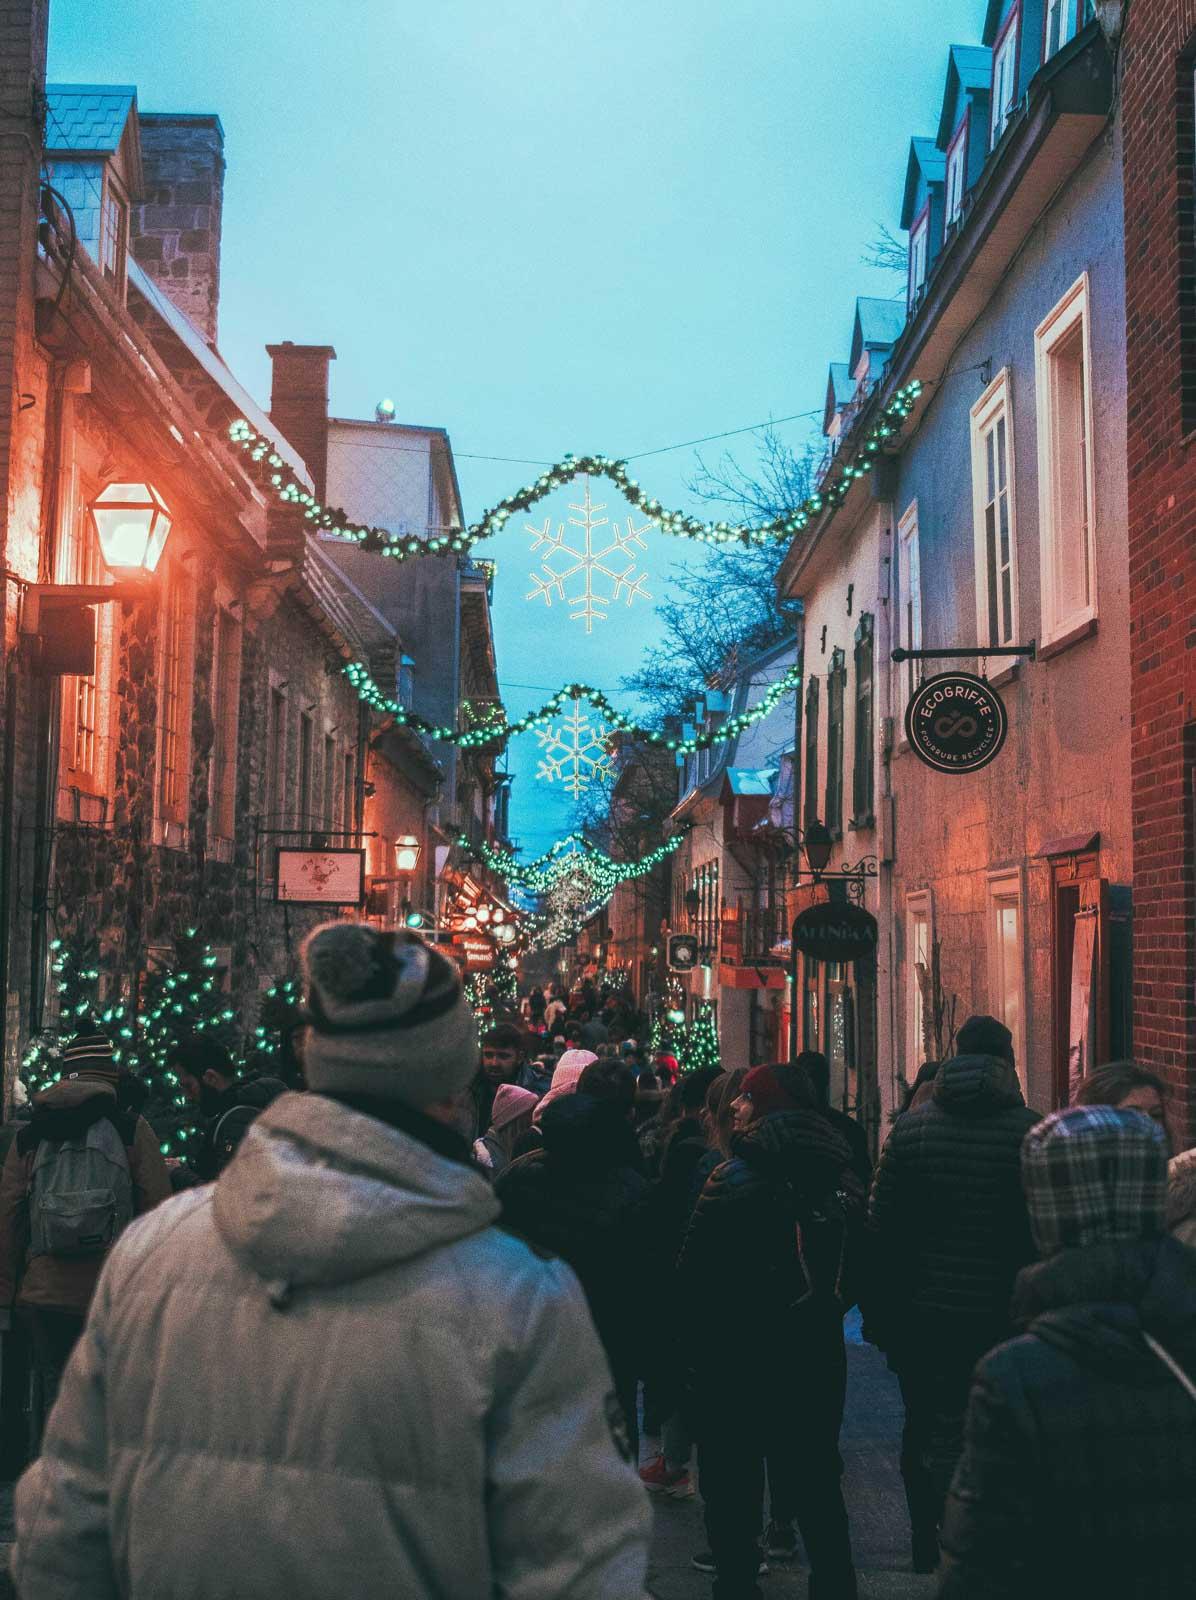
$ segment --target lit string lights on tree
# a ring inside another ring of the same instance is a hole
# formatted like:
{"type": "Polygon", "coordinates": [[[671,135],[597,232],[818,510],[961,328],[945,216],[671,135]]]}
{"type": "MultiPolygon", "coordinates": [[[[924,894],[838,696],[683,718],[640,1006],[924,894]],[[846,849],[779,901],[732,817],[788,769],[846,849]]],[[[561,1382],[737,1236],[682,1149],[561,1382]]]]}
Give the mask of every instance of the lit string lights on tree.
{"type": "Polygon", "coordinates": [[[19,1074],[31,1094],[40,1092],[62,1078],[62,1049],[78,1032],[87,1030],[97,1011],[98,984],[100,976],[95,946],[88,942],[70,943],[57,938],[50,943],[51,974],[55,984],[58,1004],[58,1024],[32,1038],[22,1058],[19,1074]]]}
{"type": "Polygon", "coordinates": [[[352,662],[344,668],[360,699],[373,709],[429,737],[465,749],[504,745],[511,737],[550,725],[567,701],[585,699],[601,712],[608,726],[607,730],[684,756],[728,741],[767,716],[784,696],[796,690],[801,681],[801,671],[796,665],[770,686],[756,704],[727,719],[717,727],[682,738],[638,723],[619,712],[601,691],[584,684],[567,684],[539,709],[510,722],[501,713],[470,728],[456,729],[434,724],[385,694],[364,663],[352,662]]]}
{"type": "Polygon", "coordinates": [[[387,529],[354,523],[342,509],[325,506],[293,476],[268,435],[260,434],[243,417],[230,424],[229,439],[244,451],[283,504],[297,507],[317,530],[398,560],[446,552],[467,553],[480,541],[501,532],[511,518],[521,514],[580,475],[607,478],[638,512],[667,534],[713,545],[736,543],[759,545],[790,541],[823,512],[843,502],[856,479],[866,476],[886,441],[897,435],[916,404],[922,385],[916,380],[900,388],[854,450],[842,452],[846,459],[834,469],[834,477],[798,505],[759,525],[710,522],[666,507],[645,492],[628,473],[626,461],[600,456],[566,456],[527,486],[499,502],[468,528],[398,538],[387,529]]]}

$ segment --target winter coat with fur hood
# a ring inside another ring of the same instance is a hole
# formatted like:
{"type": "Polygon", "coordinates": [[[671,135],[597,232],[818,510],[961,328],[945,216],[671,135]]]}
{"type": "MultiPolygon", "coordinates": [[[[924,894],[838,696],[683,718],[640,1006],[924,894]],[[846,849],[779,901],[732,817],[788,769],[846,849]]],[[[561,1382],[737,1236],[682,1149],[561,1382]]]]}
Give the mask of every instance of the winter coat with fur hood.
{"type": "Polygon", "coordinates": [[[81,1316],[86,1313],[103,1264],[103,1257],[68,1259],[43,1255],[30,1258],[28,1202],[37,1146],[41,1140],[77,1137],[102,1118],[108,1117],[120,1131],[129,1162],[135,1214],[145,1213],[171,1195],[170,1178],[150,1124],[135,1113],[119,1111],[115,1089],[105,1082],[80,1076],[64,1079],[35,1097],[33,1118],[21,1128],[9,1148],[0,1183],[0,1312],[17,1305],[63,1311],[81,1316]]]}
{"type": "Polygon", "coordinates": [[[485,1179],[425,1140],[318,1094],[285,1094],[261,1113],[218,1183],[182,1194],[127,1230],[111,1254],[45,1436],[44,1454],[17,1485],[14,1578],[23,1600],[158,1600],[167,1589],[173,1600],[389,1600],[396,1596],[441,1600],[622,1600],[642,1594],[651,1515],[633,1466],[619,1456],[617,1408],[582,1294],[570,1270],[495,1227],[499,1207],[485,1179]]]}

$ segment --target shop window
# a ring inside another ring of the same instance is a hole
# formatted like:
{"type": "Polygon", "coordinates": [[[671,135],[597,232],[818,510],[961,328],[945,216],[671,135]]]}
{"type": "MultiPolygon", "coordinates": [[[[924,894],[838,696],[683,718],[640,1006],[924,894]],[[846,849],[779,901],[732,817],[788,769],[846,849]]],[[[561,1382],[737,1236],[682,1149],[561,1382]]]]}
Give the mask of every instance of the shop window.
{"type": "Polygon", "coordinates": [[[285,685],[272,685],[269,698],[267,736],[267,773],[265,826],[267,830],[286,829],[290,819],[287,798],[287,751],[288,703],[285,685]]]}
{"type": "Polygon", "coordinates": [[[307,712],[300,712],[298,726],[297,777],[297,824],[303,836],[300,842],[304,844],[313,821],[312,810],[313,754],[314,728],[312,716],[307,712]]]}
{"type": "Polygon", "coordinates": [[[907,896],[905,927],[905,986],[906,1002],[905,1077],[911,1083],[923,1061],[934,1058],[934,1045],[926,1036],[927,1002],[930,985],[933,936],[930,892],[923,891],[907,896]]]}
{"type": "MultiPolygon", "coordinates": [[[[114,714],[113,686],[120,608],[112,604],[94,607],[96,645],[94,674],[64,676],[60,681],[61,704],[58,815],[64,819],[104,820],[112,789],[111,758],[112,719],[114,714]],[[94,804],[79,803],[85,797],[94,804]]],[[[87,489],[72,451],[66,478],[56,581],[65,584],[103,584],[109,579],[86,508],[87,489]]]]}
{"type": "Polygon", "coordinates": [[[1008,1028],[1013,1037],[1017,1070],[1024,1090],[1026,1086],[1025,1043],[1026,1039],[1021,873],[1011,872],[989,877],[988,885],[988,943],[990,1012],[1008,1028]]]}

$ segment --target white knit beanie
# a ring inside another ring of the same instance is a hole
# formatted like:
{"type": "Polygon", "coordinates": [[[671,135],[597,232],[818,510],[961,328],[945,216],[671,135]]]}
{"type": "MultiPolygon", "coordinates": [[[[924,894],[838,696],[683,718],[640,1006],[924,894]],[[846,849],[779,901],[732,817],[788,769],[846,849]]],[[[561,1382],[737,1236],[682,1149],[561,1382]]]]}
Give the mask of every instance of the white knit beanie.
{"type": "Polygon", "coordinates": [[[456,967],[412,932],[381,932],[370,926],[337,921],[317,927],[304,942],[302,956],[309,1031],[304,1050],[304,1069],[309,1088],[393,1099],[418,1110],[463,1091],[477,1074],[478,1029],[456,967]]]}

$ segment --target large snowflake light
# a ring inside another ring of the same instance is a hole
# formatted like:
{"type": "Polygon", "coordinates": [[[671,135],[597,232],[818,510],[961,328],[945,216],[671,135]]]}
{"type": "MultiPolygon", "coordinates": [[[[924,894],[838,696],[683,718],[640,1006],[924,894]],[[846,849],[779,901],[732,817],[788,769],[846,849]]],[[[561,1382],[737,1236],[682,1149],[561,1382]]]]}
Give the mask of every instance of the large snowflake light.
{"type": "Polygon", "coordinates": [[[589,715],[583,712],[579,701],[575,701],[571,714],[558,726],[535,730],[543,752],[535,777],[550,783],[560,780],[568,792],[576,798],[592,781],[608,776],[612,771],[613,756],[607,741],[612,730],[590,720],[589,715]]]}
{"type": "Polygon", "coordinates": [[[652,599],[645,587],[646,573],[636,573],[636,550],[647,550],[644,535],[655,525],[650,521],[637,528],[631,515],[627,516],[625,532],[607,516],[599,516],[608,506],[592,502],[589,477],[585,479],[582,504],[570,504],[568,523],[560,522],[554,535],[551,517],[546,517],[542,529],[528,523],[525,530],[533,536],[532,554],[542,550],[540,574],[528,574],[534,586],[525,597],[529,600],[542,598],[550,608],[554,594],[570,608],[571,619],[584,621],[586,634],[591,633],[594,620],[605,620],[608,606],[624,597],[629,608],[636,598],[652,599]],[[581,591],[568,595],[566,585],[581,573],[581,591]],[[608,580],[612,591],[604,594],[595,589],[595,581],[608,580]],[[582,531],[570,537],[571,527],[582,531]]]}

